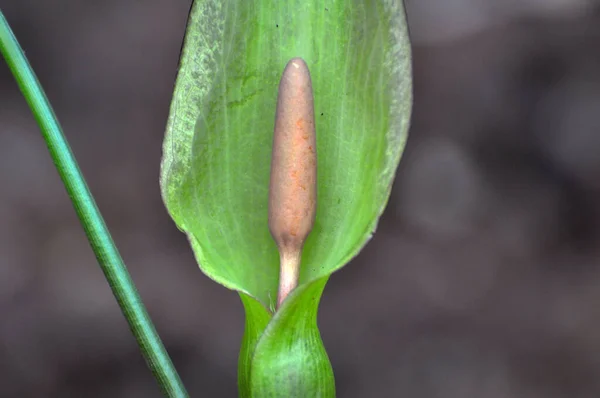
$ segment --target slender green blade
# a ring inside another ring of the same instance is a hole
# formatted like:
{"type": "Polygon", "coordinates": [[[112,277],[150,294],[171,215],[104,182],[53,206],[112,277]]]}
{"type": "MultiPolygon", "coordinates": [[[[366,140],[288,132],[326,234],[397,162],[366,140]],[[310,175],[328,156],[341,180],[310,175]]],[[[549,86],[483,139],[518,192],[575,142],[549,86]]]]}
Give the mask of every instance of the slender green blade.
{"type": "Polygon", "coordinates": [[[1,10],[0,11],[0,53],[4,58],[33,114],[48,148],[51,157],[61,178],[100,266],[138,344],[142,354],[165,396],[170,397],[187,397],[188,395],[156,330],[109,232],[68,143],[57,118],[43,89],[1,10]]]}
{"type": "Polygon", "coordinates": [[[191,11],[165,138],[161,177],[163,199],[178,227],[187,234],[202,270],[217,282],[256,298],[267,308],[277,289],[279,258],[267,226],[268,186],[277,89],[282,70],[291,57],[302,57],[310,68],[315,99],[318,165],[318,209],[314,228],[304,248],[300,283],[304,284],[328,275],[348,262],[370,238],[386,203],[395,171],[405,142],[412,98],[410,50],[403,3],[399,0],[249,0],[239,1],[195,0],[191,11]]]}

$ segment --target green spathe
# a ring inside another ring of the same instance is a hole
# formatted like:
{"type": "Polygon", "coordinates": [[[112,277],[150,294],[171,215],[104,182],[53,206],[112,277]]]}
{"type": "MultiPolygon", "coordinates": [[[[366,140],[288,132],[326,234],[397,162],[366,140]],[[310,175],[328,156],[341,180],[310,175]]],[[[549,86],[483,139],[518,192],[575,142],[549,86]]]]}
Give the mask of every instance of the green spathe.
{"type": "MultiPolygon", "coordinates": [[[[162,196],[169,212],[180,229],[186,233],[203,272],[222,285],[240,292],[246,311],[246,332],[240,360],[240,394],[248,396],[265,396],[263,380],[280,384],[289,378],[274,379],[263,373],[281,367],[282,356],[290,347],[280,342],[291,337],[313,342],[306,346],[329,364],[316,327],[316,313],[321,291],[328,276],[356,255],[372,235],[389,196],[392,182],[406,139],[412,100],[410,48],[403,4],[400,0],[353,0],[227,1],[195,0],[188,25],[165,138],[161,177],[162,196]],[[279,255],[268,228],[268,194],[272,140],[279,79],[286,63],[293,57],[302,57],[309,67],[312,79],[316,120],[318,168],[318,201],[315,225],[304,247],[299,287],[272,319],[270,310],[276,301],[279,269],[279,255]],[[300,308],[310,320],[314,313],[314,327],[300,325],[305,319],[285,312],[300,308]],[[305,335],[288,333],[285,329],[304,330],[305,335]],[[309,286],[320,286],[317,295],[309,286]]],[[[301,356],[290,355],[290,369],[298,365],[301,356]]],[[[325,396],[334,396],[332,385],[319,391],[325,396]]]]}

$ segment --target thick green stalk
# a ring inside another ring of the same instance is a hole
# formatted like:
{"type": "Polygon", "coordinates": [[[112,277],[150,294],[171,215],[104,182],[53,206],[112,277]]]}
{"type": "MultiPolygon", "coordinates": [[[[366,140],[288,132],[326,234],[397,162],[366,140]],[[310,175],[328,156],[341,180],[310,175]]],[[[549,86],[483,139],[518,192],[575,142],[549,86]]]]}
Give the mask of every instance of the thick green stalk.
{"type": "Polygon", "coordinates": [[[0,9],[0,51],[4,57],[36,119],[55,165],[69,195],[92,248],[100,265],[149,367],[165,395],[169,397],[187,397],[188,395],[154,326],[144,306],[137,290],[116,247],[65,138],[60,125],[41,86],[3,14],[0,9]]]}

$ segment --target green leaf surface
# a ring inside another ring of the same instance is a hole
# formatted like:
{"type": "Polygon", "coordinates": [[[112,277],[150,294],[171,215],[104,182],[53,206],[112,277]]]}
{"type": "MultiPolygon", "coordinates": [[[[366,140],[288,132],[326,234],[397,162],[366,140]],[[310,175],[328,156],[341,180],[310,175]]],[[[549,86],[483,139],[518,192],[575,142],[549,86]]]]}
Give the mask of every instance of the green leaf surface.
{"type": "Polygon", "coordinates": [[[249,361],[250,375],[250,384],[240,385],[240,396],[259,398],[279,397],[300,398],[307,397],[324,398],[335,397],[335,383],[332,369],[317,327],[317,307],[328,277],[324,277],[298,288],[289,296],[268,325],[257,342],[249,361]]]}
{"type": "Polygon", "coordinates": [[[285,64],[293,57],[303,57],[311,72],[315,101],[318,167],[318,198],[315,225],[305,245],[301,267],[300,286],[327,276],[347,263],[369,239],[386,204],[397,165],[405,142],[412,100],[410,48],[403,4],[400,0],[241,0],[237,1],[195,0],[191,11],[165,137],[161,173],[161,185],[164,202],[179,228],[187,234],[202,270],[217,282],[255,298],[267,309],[277,295],[279,264],[278,252],[268,230],[267,211],[272,138],[278,85],[285,64]]]}
{"type": "Polygon", "coordinates": [[[239,293],[244,307],[246,317],[244,334],[241,347],[238,365],[238,386],[240,394],[240,398],[247,398],[251,397],[250,391],[250,376],[252,359],[254,355],[256,346],[260,338],[271,319],[272,315],[257,301],[253,298],[243,293],[239,293]]]}

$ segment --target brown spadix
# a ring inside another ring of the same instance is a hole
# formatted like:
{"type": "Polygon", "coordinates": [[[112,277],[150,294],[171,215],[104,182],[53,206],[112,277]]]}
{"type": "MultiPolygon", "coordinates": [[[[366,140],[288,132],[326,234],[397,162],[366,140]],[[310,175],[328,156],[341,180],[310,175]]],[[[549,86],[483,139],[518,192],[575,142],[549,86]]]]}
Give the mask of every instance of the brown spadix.
{"type": "Polygon", "coordinates": [[[278,309],[289,293],[298,285],[302,250],[305,241],[313,226],[316,212],[317,190],[317,164],[313,96],[311,79],[307,64],[300,58],[292,58],[283,71],[279,87],[274,131],[269,196],[269,228],[280,252],[280,276],[277,303],[278,309]]]}

